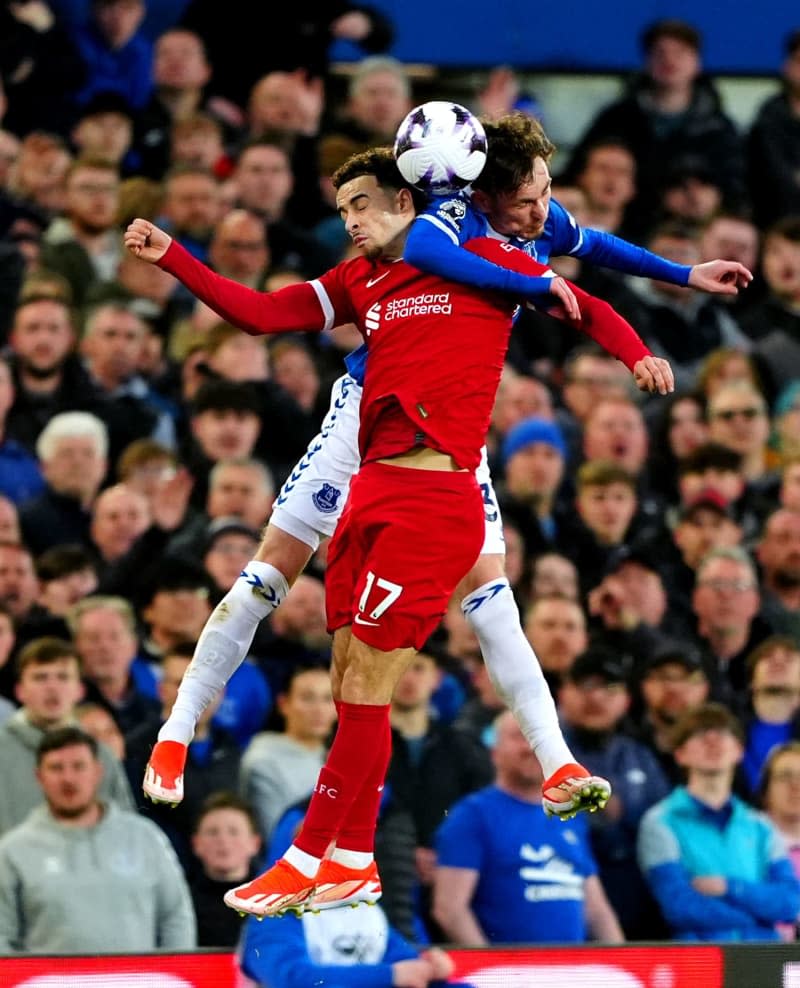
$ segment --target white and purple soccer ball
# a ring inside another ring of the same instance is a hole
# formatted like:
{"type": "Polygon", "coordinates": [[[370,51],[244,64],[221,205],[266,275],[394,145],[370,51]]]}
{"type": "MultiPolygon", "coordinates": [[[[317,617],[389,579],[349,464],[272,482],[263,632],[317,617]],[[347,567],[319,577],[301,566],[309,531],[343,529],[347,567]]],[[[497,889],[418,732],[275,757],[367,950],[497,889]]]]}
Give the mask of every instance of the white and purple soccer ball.
{"type": "Polygon", "coordinates": [[[431,101],[414,108],[405,118],[398,129],[394,146],[394,153],[400,172],[409,183],[432,195],[448,195],[463,189],[478,177],[485,164],[487,151],[487,139],[480,121],[466,108],[456,103],[445,101],[431,101]]]}

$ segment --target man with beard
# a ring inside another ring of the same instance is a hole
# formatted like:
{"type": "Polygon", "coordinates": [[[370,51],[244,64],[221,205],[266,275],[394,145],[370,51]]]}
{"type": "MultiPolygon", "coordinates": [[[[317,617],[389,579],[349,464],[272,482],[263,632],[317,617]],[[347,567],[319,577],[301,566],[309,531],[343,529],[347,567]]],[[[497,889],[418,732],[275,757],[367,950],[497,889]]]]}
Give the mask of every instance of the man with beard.
{"type": "Polygon", "coordinates": [[[158,949],[189,950],[195,946],[195,922],[189,892],[178,861],[158,827],[150,821],[97,798],[103,772],[96,741],[75,726],[47,731],[38,748],[36,773],[45,801],[0,841],[0,952],[76,954],[146,952],[158,949]]]}
{"type": "Polygon", "coordinates": [[[15,312],[9,339],[11,364],[14,377],[15,399],[6,421],[7,435],[33,451],[39,434],[50,419],[60,412],[81,409],[94,411],[93,390],[88,377],[77,358],[72,353],[76,338],[69,305],[66,301],[54,297],[33,295],[20,303],[15,312]]]}
{"type": "Polygon", "coordinates": [[[672,756],[671,731],[679,719],[687,710],[697,707],[706,701],[709,691],[709,683],[699,656],[695,650],[682,644],[677,643],[656,649],[642,670],[638,685],[642,706],[642,710],[636,726],[630,732],[634,738],[651,749],[668,780],[676,785],[682,781],[682,772],[672,756]]]}
{"type": "Polygon", "coordinates": [[[781,508],[772,513],[765,522],[762,538],[757,550],[758,560],[762,568],[762,583],[763,589],[761,615],[778,634],[790,635],[797,640],[800,635],[800,512],[781,508]]]}
{"type": "Polygon", "coordinates": [[[45,269],[63,275],[69,283],[75,305],[82,305],[91,286],[97,283],[114,282],[122,254],[122,243],[116,220],[119,203],[119,174],[117,166],[100,157],[86,157],[75,160],[67,174],[64,213],[53,220],[43,237],[42,265],[45,269]]]}

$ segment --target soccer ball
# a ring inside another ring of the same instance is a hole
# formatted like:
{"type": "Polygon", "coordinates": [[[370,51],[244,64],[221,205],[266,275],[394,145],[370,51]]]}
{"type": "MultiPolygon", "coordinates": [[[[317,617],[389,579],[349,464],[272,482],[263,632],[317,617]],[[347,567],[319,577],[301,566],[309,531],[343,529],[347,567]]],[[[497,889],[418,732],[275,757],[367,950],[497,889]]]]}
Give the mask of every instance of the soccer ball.
{"type": "Polygon", "coordinates": [[[464,188],[477,178],[486,163],[487,139],[480,121],[466,108],[456,103],[444,101],[431,101],[414,108],[405,118],[398,129],[394,146],[394,153],[400,172],[409,183],[432,195],[448,195],[464,188]]]}

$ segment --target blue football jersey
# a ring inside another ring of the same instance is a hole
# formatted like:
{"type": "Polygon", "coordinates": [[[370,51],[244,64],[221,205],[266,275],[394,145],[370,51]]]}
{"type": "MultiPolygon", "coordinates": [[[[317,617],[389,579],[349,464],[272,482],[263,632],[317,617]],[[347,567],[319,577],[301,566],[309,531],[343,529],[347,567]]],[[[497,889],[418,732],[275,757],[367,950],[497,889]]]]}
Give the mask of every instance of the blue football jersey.
{"type": "Polygon", "coordinates": [[[534,240],[525,241],[519,238],[502,236],[492,229],[486,217],[472,206],[467,196],[463,193],[456,196],[434,198],[420,216],[422,220],[431,223],[450,238],[453,243],[460,246],[475,237],[487,236],[509,241],[541,263],[547,264],[552,256],[571,254],[579,251],[583,242],[582,231],[573,216],[555,200],[551,200],[549,212],[542,235],[534,240]]]}

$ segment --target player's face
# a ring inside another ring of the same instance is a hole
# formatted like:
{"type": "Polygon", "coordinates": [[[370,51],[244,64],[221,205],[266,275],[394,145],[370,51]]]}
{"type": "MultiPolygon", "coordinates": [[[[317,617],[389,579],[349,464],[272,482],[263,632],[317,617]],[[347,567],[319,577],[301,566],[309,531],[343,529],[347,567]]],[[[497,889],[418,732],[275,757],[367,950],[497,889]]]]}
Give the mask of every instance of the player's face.
{"type": "Polygon", "coordinates": [[[357,249],[368,259],[375,259],[381,256],[390,258],[401,257],[404,235],[415,215],[410,194],[405,191],[384,190],[373,175],[358,177],[342,185],[337,192],[336,205],[348,233],[357,249]]]}
{"type": "Polygon", "coordinates": [[[486,205],[484,211],[493,229],[505,236],[511,236],[526,240],[534,240],[541,235],[549,213],[552,181],[547,164],[542,158],[535,158],[533,167],[531,180],[524,183],[514,192],[485,197],[486,205]]]}

